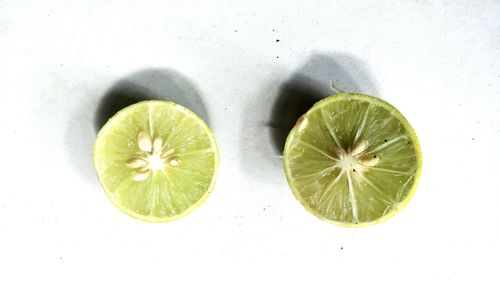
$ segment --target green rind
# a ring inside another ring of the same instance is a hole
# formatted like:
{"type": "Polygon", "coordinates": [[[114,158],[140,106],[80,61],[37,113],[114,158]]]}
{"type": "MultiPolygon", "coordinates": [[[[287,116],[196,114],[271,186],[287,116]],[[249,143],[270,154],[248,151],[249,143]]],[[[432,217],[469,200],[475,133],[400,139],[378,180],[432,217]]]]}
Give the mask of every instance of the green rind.
{"type": "Polygon", "coordinates": [[[286,178],[289,186],[293,194],[296,198],[306,210],[320,219],[336,225],[351,228],[361,228],[381,223],[386,221],[393,217],[403,209],[409,202],[413,196],[419,183],[422,167],[422,153],[419,140],[410,124],[404,116],[392,105],[385,101],[375,97],[358,93],[348,93],[342,92],[319,101],[312,106],[308,111],[316,110],[325,104],[330,103],[336,100],[349,99],[356,98],[363,101],[367,101],[373,104],[378,105],[390,111],[394,116],[400,120],[413,143],[414,143],[415,152],[417,159],[417,167],[413,184],[408,194],[404,200],[399,203],[397,207],[385,215],[377,219],[368,222],[354,223],[349,223],[332,220],[327,218],[305,204],[305,200],[301,197],[299,192],[293,186],[287,162],[287,151],[290,144],[295,136],[296,127],[294,126],[287,137],[283,154],[283,162],[286,178]]]}
{"type": "MultiPolygon", "coordinates": [[[[198,122],[204,128],[208,135],[214,150],[214,171],[211,183],[210,183],[209,187],[203,196],[195,203],[188,208],[183,212],[174,216],[158,218],[160,217],[145,216],[133,212],[116,202],[106,186],[101,182],[103,182],[96,171],[97,176],[109,200],[121,211],[133,218],[146,222],[162,223],[176,220],[186,216],[191,213],[204,203],[213,190],[216,180],[218,172],[220,159],[218,145],[212,132],[205,122],[193,112],[187,108],[173,102],[157,100],[145,100],[129,106],[120,110],[112,117],[111,117],[101,129],[97,135],[96,140],[106,132],[108,126],[111,122],[110,121],[124,111],[133,107],[148,103],[160,103],[173,105],[182,109],[191,117],[198,122]]],[[[96,146],[94,143],[93,150],[93,161],[95,167],[96,157],[96,146]]]]}

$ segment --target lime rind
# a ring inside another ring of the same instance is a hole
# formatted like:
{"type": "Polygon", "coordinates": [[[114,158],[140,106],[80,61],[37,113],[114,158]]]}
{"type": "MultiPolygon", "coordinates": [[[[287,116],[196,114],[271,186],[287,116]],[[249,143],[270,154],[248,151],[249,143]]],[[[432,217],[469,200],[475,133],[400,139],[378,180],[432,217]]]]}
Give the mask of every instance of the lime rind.
{"type": "Polygon", "coordinates": [[[288,136],[285,143],[283,162],[286,178],[292,192],[296,198],[303,206],[306,210],[322,220],[326,221],[330,223],[345,227],[354,228],[361,228],[387,221],[401,211],[406,206],[413,196],[416,191],[420,179],[422,167],[422,153],[419,141],[413,129],[405,117],[393,106],[387,102],[377,98],[363,94],[355,93],[348,93],[342,92],[324,99],[313,105],[309,112],[322,108],[326,105],[338,101],[351,99],[365,101],[373,105],[381,107],[387,110],[396,118],[400,121],[404,128],[408,137],[412,141],[415,152],[416,162],[416,168],[413,183],[404,199],[397,203],[391,210],[380,217],[370,221],[353,223],[329,219],[307,204],[305,199],[297,189],[292,181],[291,171],[289,169],[290,165],[286,156],[288,150],[295,139],[298,126],[294,126],[288,136]]]}
{"type": "MultiPolygon", "coordinates": [[[[122,109],[115,114],[102,128],[97,135],[96,140],[105,135],[110,128],[111,121],[124,115],[128,111],[145,104],[148,105],[152,105],[156,104],[169,106],[181,112],[198,123],[203,129],[210,141],[210,145],[213,150],[214,159],[213,168],[213,174],[207,189],[201,197],[189,207],[180,213],[172,216],[162,217],[148,216],[137,213],[123,205],[118,203],[114,194],[102,183],[104,182],[97,170],[97,176],[104,188],[105,194],[114,205],[120,210],[131,217],[142,221],[158,223],[173,221],[184,217],[190,214],[205,202],[213,190],[217,177],[220,159],[218,145],[212,132],[205,122],[193,112],[186,108],[173,102],[156,100],[145,100],[122,109]]],[[[97,141],[96,141],[93,148],[93,161],[95,166],[97,167],[97,159],[96,155],[97,145],[97,141]]]]}

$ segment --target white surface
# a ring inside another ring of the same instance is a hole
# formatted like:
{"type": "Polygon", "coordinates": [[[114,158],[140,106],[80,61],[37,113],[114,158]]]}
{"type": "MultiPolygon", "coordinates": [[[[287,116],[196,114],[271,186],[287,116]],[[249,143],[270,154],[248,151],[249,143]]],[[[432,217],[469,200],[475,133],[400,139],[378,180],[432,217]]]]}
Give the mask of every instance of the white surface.
{"type": "Polygon", "coordinates": [[[496,1],[236,1],[182,1],[0,1],[0,120],[2,152],[0,198],[0,280],[175,280],[202,279],[285,280],[291,278],[338,280],[365,279],[402,280],[499,280],[498,257],[500,250],[500,182],[500,3],[496,1]],[[418,132],[424,154],[424,169],[419,189],[407,208],[385,224],[363,229],[346,229],[322,222],[305,211],[287,188],[278,154],[271,143],[271,109],[282,86],[302,74],[324,91],[330,78],[341,88],[376,94],[399,108],[418,132]],[[167,71],[178,72],[198,90],[221,150],[221,168],[214,192],[202,207],[182,220],[166,224],[150,224],[136,221],[121,213],[108,201],[95,177],[91,157],[96,112],[100,102],[112,86],[139,73],[167,71]]]}

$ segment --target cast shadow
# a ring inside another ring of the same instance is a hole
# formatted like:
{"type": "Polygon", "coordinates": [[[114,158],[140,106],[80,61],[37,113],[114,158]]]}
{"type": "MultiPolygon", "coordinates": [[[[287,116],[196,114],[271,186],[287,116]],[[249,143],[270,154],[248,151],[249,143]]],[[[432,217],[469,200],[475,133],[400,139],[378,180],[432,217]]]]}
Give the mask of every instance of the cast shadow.
{"type": "Polygon", "coordinates": [[[160,100],[171,101],[181,105],[189,109],[195,113],[209,125],[209,117],[203,100],[198,89],[190,80],[181,74],[172,70],[166,69],[147,69],[132,74],[115,83],[104,95],[101,99],[95,113],[94,124],[95,131],[98,132],[111,117],[120,110],[135,103],[146,100],[160,100]]]}
{"type": "Polygon", "coordinates": [[[97,133],[107,121],[118,111],[127,106],[143,100],[164,100],[176,102],[188,108],[197,114],[208,124],[209,117],[200,93],[194,84],[186,77],[172,70],[166,69],[146,69],[124,77],[116,82],[100,97],[90,93],[81,97],[80,106],[68,123],[66,137],[68,156],[75,169],[84,180],[96,184],[96,173],[92,161],[92,149],[97,133]]]}
{"type": "Polygon", "coordinates": [[[242,118],[242,128],[240,140],[240,162],[247,175],[255,181],[263,181],[277,186],[281,185],[281,177],[276,175],[283,174],[282,162],[281,158],[286,138],[299,117],[307,111],[314,103],[335,93],[331,87],[332,81],[337,89],[348,92],[360,92],[373,95],[378,95],[378,91],[367,67],[364,62],[348,54],[330,54],[318,53],[309,57],[302,66],[283,79],[279,77],[265,85],[261,90],[247,105],[242,118]]]}
{"type": "Polygon", "coordinates": [[[333,55],[321,54],[315,54],[310,57],[302,67],[280,86],[274,101],[271,111],[271,117],[268,125],[271,131],[271,141],[275,149],[278,153],[282,153],[288,134],[295,124],[299,117],[305,113],[309,109],[317,102],[333,94],[334,90],[331,88],[332,82],[336,89],[346,92],[364,93],[378,96],[378,91],[365,64],[355,57],[345,54],[337,54],[333,55]]]}

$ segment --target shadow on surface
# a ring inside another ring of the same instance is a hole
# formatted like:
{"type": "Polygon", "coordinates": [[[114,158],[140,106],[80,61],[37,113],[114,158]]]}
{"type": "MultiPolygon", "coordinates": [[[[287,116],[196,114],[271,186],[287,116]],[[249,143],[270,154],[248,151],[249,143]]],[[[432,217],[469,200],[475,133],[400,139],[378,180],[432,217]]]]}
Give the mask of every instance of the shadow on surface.
{"type": "Polygon", "coordinates": [[[373,95],[377,95],[377,90],[365,65],[362,61],[346,54],[340,54],[331,56],[323,54],[315,54],[295,73],[286,81],[280,86],[271,110],[271,119],[268,125],[270,127],[273,146],[277,152],[282,153],[288,134],[295,124],[298,118],[305,113],[317,102],[335,93],[330,86],[332,82],[338,90],[349,92],[365,93],[373,95]]]}
{"type": "Polygon", "coordinates": [[[66,142],[70,161],[79,175],[85,180],[94,183],[96,182],[96,173],[92,161],[92,152],[96,134],[102,127],[116,112],[125,107],[140,101],[155,99],[173,101],[188,108],[197,114],[208,124],[209,120],[207,112],[199,92],[192,82],[182,75],[174,71],[166,69],[147,69],[132,74],[119,80],[101,96],[97,93],[82,92],[78,109],[68,124],[66,136],[66,142]]]}
{"type": "Polygon", "coordinates": [[[281,158],[286,138],[299,117],[307,111],[313,104],[322,99],[334,94],[331,85],[332,81],[337,89],[348,92],[360,92],[377,96],[378,93],[370,73],[364,63],[358,59],[348,54],[326,54],[318,53],[309,57],[301,67],[284,77],[278,74],[274,81],[269,81],[252,99],[247,105],[243,115],[243,123],[240,138],[240,157],[241,165],[252,180],[279,184],[283,171],[281,158]]]}
{"type": "Polygon", "coordinates": [[[135,73],[119,81],[110,88],[104,95],[100,101],[95,114],[94,125],[95,131],[98,132],[111,117],[120,110],[135,103],[146,100],[160,100],[171,101],[181,105],[189,109],[198,115],[209,125],[209,118],[206,108],[199,92],[193,83],[186,77],[174,71],[167,69],[146,69],[135,73]]]}
{"type": "Polygon", "coordinates": [[[317,86],[315,81],[307,77],[300,74],[298,74],[282,85],[274,102],[271,115],[271,120],[268,124],[271,131],[271,140],[276,151],[283,151],[286,139],[290,131],[293,127],[300,116],[302,115],[317,102],[327,97],[330,93],[324,91],[317,86]]]}

